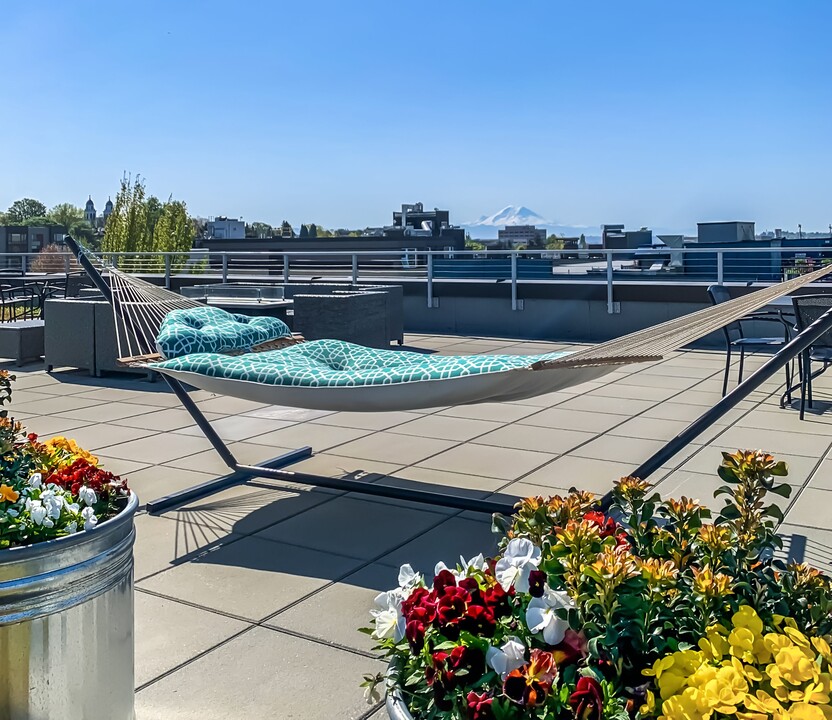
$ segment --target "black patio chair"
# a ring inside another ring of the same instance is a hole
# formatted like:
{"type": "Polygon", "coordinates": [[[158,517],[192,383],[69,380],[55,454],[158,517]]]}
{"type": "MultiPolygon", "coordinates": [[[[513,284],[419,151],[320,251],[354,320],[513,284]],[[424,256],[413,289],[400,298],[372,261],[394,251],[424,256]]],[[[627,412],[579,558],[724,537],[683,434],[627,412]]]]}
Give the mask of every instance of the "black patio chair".
{"type": "Polygon", "coordinates": [[[2,320],[6,322],[22,320],[31,320],[38,317],[40,305],[38,294],[32,287],[22,286],[10,287],[0,290],[0,308],[2,308],[2,320]]]}
{"type": "MultiPolygon", "coordinates": [[[[723,383],[722,396],[726,396],[729,377],[732,351],[737,348],[740,353],[740,358],[738,370],[738,383],[742,383],[744,367],[744,359],[746,352],[751,353],[768,350],[775,351],[785,345],[790,340],[789,325],[780,312],[772,312],[760,311],[748,315],[735,322],[730,323],[722,328],[726,343],[726,362],[723,383]],[[782,337],[747,337],[743,329],[743,322],[770,322],[777,323],[783,331],[782,337]]],[[[713,304],[717,305],[731,299],[728,289],[721,285],[711,285],[706,289],[713,304]]],[[[790,362],[785,368],[787,393],[789,401],[791,384],[793,374],[790,362]]]]}
{"type": "MultiPolygon", "coordinates": [[[[813,407],[812,388],[812,380],[824,372],[832,363],[832,331],[828,331],[823,335],[799,357],[801,398],[800,403],[800,420],[804,419],[807,398],[809,408],[813,407]],[[816,372],[812,372],[812,361],[822,363],[822,367],[816,372]]],[[[832,307],[832,294],[799,295],[792,298],[796,319],[796,329],[800,332],[813,323],[832,307]]]]}

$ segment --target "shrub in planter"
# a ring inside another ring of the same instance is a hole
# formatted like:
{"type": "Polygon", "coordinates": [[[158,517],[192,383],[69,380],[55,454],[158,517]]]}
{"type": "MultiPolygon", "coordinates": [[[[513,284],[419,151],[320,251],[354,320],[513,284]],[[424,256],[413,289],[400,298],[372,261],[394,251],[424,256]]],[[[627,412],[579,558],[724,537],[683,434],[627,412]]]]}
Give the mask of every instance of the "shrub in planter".
{"type": "MultiPolygon", "coordinates": [[[[99,467],[97,458],[77,446],[74,441],[59,436],[42,443],[35,434],[26,434],[24,428],[3,409],[0,413],[0,550],[37,543],[92,529],[100,522],[115,516],[126,507],[130,492],[125,481],[99,467]]],[[[12,395],[11,384],[14,379],[7,371],[0,371],[0,406],[9,403],[12,395]]]]}
{"type": "Polygon", "coordinates": [[[832,586],[828,577],[804,565],[785,565],[774,557],[780,541],[774,530],[781,511],[766,497],[771,493],[788,498],[790,487],[777,481],[787,474],[785,465],[759,450],[724,454],[719,474],[726,484],[715,493],[727,499],[717,516],[688,498],[662,500],[637,478],[623,478],[615,484],[613,504],[605,514],[592,494],[572,490],[566,497],[530,498],[519,503],[513,518],[495,518],[495,528],[504,535],[496,558],[474,557],[449,568],[440,562],[431,581],[407,565],[400,569],[398,587],[376,597],[371,632],[391,671],[364,680],[371,698],[379,685],[386,688],[392,716],[429,720],[623,720],[627,718],[779,720],[832,720],[832,637],[832,586]]]}

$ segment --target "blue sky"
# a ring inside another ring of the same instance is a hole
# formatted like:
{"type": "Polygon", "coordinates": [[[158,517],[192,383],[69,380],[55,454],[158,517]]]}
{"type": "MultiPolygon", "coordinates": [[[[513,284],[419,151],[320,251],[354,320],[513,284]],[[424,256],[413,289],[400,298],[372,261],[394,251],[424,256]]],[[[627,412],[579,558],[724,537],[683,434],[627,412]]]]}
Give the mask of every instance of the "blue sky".
{"type": "Polygon", "coordinates": [[[450,209],[453,222],[466,222],[510,204],[522,204],[561,224],[594,226],[607,221],[688,231],[698,220],[755,219],[758,228],[826,229],[831,220],[832,133],[832,4],[828,0],[700,2],[645,0],[592,2],[464,0],[437,2],[144,1],[140,3],[32,0],[6,4],[0,26],[2,109],[0,113],[0,209],[22,196],[81,204],[90,193],[101,207],[125,170],[145,176],[150,193],[184,199],[193,214],[354,227],[387,223],[399,203],[418,201],[450,209]]]}

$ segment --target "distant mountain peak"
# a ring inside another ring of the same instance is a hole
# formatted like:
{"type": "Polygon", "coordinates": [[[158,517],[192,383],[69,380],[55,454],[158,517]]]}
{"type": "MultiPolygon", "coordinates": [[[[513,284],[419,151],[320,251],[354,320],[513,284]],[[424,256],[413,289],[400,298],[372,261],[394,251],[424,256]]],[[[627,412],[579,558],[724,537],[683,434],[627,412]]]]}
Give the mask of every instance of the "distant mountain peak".
{"type": "Polygon", "coordinates": [[[474,222],[469,224],[470,227],[498,227],[522,225],[546,225],[550,224],[547,220],[532,210],[524,206],[520,206],[508,205],[492,215],[488,216],[484,216],[474,222]]]}

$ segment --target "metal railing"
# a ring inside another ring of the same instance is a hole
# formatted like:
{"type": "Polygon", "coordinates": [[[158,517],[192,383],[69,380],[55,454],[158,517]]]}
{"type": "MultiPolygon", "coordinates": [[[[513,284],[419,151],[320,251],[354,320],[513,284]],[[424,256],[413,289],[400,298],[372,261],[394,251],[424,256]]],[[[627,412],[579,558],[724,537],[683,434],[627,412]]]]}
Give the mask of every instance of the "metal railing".
{"type": "MultiPolygon", "coordinates": [[[[127,272],[158,277],[166,287],[205,282],[289,283],[326,281],[369,284],[415,282],[424,283],[427,307],[436,307],[436,285],[453,282],[504,283],[509,285],[512,310],[523,310],[522,285],[548,283],[596,283],[606,285],[607,312],[617,313],[616,288],[622,285],[672,283],[692,285],[764,285],[779,282],[832,262],[831,246],[710,248],[706,246],[677,249],[654,247],[646,251],[595,249],[565,250],[443,250],[439,251],[407,250],[339,252],[213,251],[195,250],[183,253],[108,253],[104,259],[127,272]]],[[[0,285],[5,277],[68,272],[78,266],[69,252],[44,255],[17,253],[0,254],[0,285]]]]}

